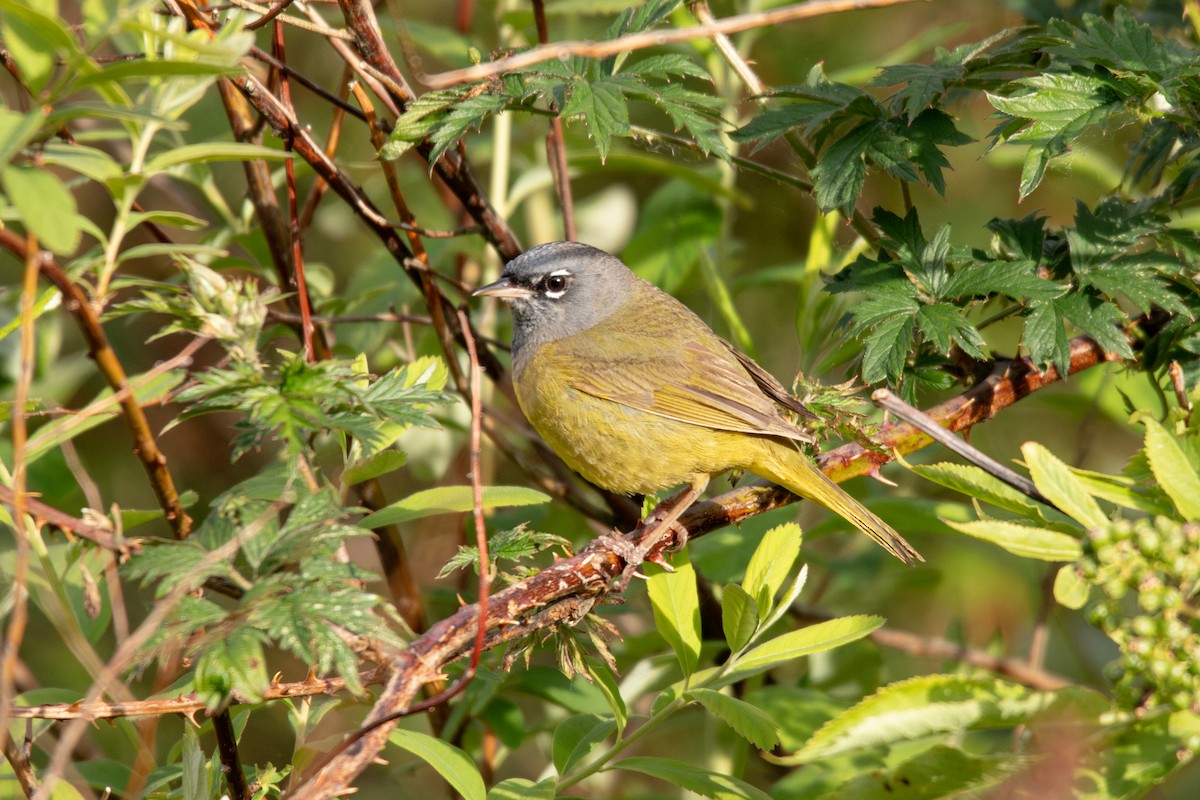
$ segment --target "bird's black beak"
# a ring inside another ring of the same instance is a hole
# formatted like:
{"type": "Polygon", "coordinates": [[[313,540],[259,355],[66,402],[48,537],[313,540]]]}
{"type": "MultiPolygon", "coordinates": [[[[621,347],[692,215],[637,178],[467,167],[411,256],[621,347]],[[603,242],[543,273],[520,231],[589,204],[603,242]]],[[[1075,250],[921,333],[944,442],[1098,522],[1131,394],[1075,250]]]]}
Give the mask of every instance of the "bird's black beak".
{"type": "Polygon", "coordinates": [[[516,299],[529,297],[536,293],[531,289],[514,283],[507,277],[503,277],[498,280],[476,290],[472,293],[472,297],[486,296],[504,299],[516,299]]]}

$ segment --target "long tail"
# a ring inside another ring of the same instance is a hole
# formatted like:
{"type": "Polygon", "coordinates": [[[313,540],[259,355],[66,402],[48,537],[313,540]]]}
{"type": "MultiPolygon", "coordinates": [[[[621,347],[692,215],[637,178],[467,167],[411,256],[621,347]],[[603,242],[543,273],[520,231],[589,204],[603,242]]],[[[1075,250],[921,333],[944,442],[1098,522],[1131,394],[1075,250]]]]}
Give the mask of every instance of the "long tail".
{"type": "Polygon", "coordinates": [[[818,503],[850,522],[907,565],[925,559],[889,525],[847,493],[825,475],[803,454],[788,443],[764,440],[762,459],[750,469],[755,473],[779,484],[800,496],[818,503]]]}

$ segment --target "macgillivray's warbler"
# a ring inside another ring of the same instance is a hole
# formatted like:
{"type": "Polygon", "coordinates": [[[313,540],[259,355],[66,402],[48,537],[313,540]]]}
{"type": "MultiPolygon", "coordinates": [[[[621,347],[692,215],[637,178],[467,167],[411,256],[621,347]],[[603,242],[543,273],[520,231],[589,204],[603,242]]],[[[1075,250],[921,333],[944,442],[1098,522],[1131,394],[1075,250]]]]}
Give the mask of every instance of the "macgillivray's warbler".
{"type": "MultiPolygon", "coordinates": [[[[797,446],[814,439],[783,416],[781,406],[808,413],[777,380],[719,336],[685,305],[635,274],[618,258],[579,242],[555,242],[534,247],[506,265],[500,279],[473,293],[505,300],[513,312],[513,380],[518,404],[534,428],[567,465],[599,487],[622,494],[651,493],[683,484],[688,485],[657,530],[665,532],[706,487],[711,476],[733,469],[748,471],[772,481],[844,517],[905,563],[923,559],[895,530],[825,476],[797,446]]],[[[658,534],[631,554],[619,553],[634,569],[663,533],[658,534]]]]}

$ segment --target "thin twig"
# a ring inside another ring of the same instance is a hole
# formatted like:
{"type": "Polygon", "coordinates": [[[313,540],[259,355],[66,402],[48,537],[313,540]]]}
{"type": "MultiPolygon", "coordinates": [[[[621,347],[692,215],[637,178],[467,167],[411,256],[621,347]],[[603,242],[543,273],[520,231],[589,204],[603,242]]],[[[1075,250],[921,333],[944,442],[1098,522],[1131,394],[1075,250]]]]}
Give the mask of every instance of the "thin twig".
{"type": "Polygon", "coordinates": [[[253,11],[264,16],[274,13],[270,18],[277,22],[285,23],[296,27],[331,39],[348,40],[353,39],[353,34],[345,30],[331,28],[325,25],[311,23],[288,15],[278,15],[282,8],[277,11],[271,7],[243,0],[230,0],[231,4],[240,8],[253,11]]]}
{"type": "Polygon", "coordinates": [[[191,530],[192,520],[183,507],[167,464],[167,458],[159,448],[142,408],[129,388],[126,372],[109,343],[96,313],[85,294],[47,253],[32,254],[23,240],[10,230],[0,230],[0,244],[23,259],[37,255],[40,272],[56,286],[63,295],[65,308],[76,320],[89,346],[89,354],[114,392],[123,393],[121,405],[134,440],[134,450],[143,464],[167,521],[178,539],[186,538],[191,530]]]}
{"type": "Polygon", "coordinates": [[[4,633],[4,648],[0,665],[0,736],[6,748],[9,744],[9,712],[15,693],[15,677],[20,649],[24,640],[28,618],[28,571],[30,556],[30,538],[35,533],[27,527],[27,473],[26,448],[28,436],[25,409],[34,375],[36,335],[34,311],[41,254],[36,235],[30,232],[27,236],[20,310],[21,318],[20,361],[12,408],[12,469],[13,525],[15,535],[16,555],[11,582],[12,592],[11,608],[4,633]]]}
{"type": "MultiPolygon", "coordinates": [[[[570,241],[577,240],[573,196],[565,147],[564,129],[561,117],[556,114],[550,118],[546,141],[547,156],[561,208],[563,219],[564,238],[570,241]]],[[[533,0],[532,4],[539,45],[546,45],[549,41],[544,0],[533,0]]]]}
{"type": "MultiPolygon", "coordinates": [[[[925,636],[884,626],[875,630],[867,637],[878,645],[903,652],[913,657],[955,661],[970,666],[988,670],[1039,691],[1054,691],[1071,685],[1070,681],[1019,659],[998,657],[984,651],[968,647],[940,637],[925,636]]],[[[794,606],[791,611],[793,617],[800,620],[818,622],[833,619],[835,615],[821,610],[805,606],[794,606]]]]}
{"type": "MultiPolygon", "coordinates": [[[[25,510],[35,518],[53,527],[115,553],[121,561],[140,551],[140,543],[136,540],[124,540],[118,541],[111,531],[65,513],[26,494],[24,500],[25,510]]],[[[14,490],[0,485],[0,503],[13,509],[15,517],[17,504],[14,490]]]]}
{"type": "MultiPolygon", "coordinates": [[[[314,344],[314,327],[311,317],[311,301],[305,271],[297,199],[294,159],[285,159],[285,168],[292,275],[301,317],[301,333],[305,356],[310,363],[319,359],[314,344]]],[[[287,63],[283,24],[276,19],[273,29],[273,42],[274,54],[281,63],[287,63]]],[[[294,118],[295,112],[291,99],[290,85],[287,73],[277,72],[279,83],[279,101],[294,118]]],[[[292,152],[293,142],[291,137],[284,137],[284,151],[292,152]]]]}
{"type": "Polygon", "coordinates": [[[939,425],[918,409],[905,402],[887,389],[878,389],[872,395],[872,401],[881,408],[910,424],[961,457],[1019,491],[1051,508],[1059,510],[1056,505],[1039,491],[1033,481],[1002,464],[939,425]]]}
{"type": "Polygon", "coordinates": [[[538,46],[527,51],[493,61],[441,73],[418,75],[420,82],[433,89],[440,89],[463,83],[477,81],[554,59],[564,60],[576,56],[602,58],[627,52],[681,42],[710,38],[717,34],[729,34],[757,28],[763,28],[818,16],[849,11],[886,7],[908,3],[914,0],[815,0],[806,3],[730,17],[711,23],[680,29],[643,31],[605,42],[583,41],[566,41],[538,46]]]}

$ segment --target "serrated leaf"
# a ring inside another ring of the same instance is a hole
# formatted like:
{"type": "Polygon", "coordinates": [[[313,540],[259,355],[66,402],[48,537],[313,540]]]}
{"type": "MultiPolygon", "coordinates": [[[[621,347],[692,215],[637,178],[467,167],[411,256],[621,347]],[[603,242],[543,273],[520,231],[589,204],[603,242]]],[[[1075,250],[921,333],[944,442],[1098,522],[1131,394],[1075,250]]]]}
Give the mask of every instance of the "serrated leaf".
{"type": "Polygon", "coordinates": [[[854,615],[826,621],[783,634],[756,647],[735,660],[720,682],[723,686],[810,654],[831,649],[865,637],[884,623],[883,618],[871,615],[854,615]]]}
{"type": "Polygon", "coordinates": [[[879,142],[884,133],[881,122],[873,120],[861,124],[840,137],[819,160],[812,173],[814,178],[814,193],[819,208],[824,212],[840,210],[849,217],[852,213],[865,181],[867,167],[865,157],[868,151],[879,142]]]}
{"type": "Polygon", "coordinates": [[[869,335],[864,343],[864,352],[862,366],[862,375],[864,383],[871,384],[885,380],[894,383],[900,378],[912,343],[915,326],[915,316],[893,318],[882,323],[869,335]]]}
{"type": "Polygon", "coordinates": [[[933,735],[986,727],[1007,726],[1028,722],[1038,713],[1050,707],[1057,699],[1056,693],[1034,691],[1018,685],[995,679],[944,675],[930,675],[890,684],[828,722],[817,731],[799,752],[780,762],[791,765],[828,758],[866,748],[883,746],[933,735]]]}
{"type": "Polygon", "coordinates": [[[956,344],[965,352],[975,358],[982,360],[987,358],[985,351],[986,344],[978,330],[971,324],[956,306],[946,303],[922,305],[916,316],[916,323],[922,333],[939,354],[948,355],[952,344],[956,344]]]}
{"type": "Polygon", "coordinates": [[[892,769],[888,765],[859,775],[831,792],[822,795],[820,800],[919,800],[976,798],[988,796],[988,791],[1002,786],[1006,780],[1027,769],[1037,759],[1026,755],[979,756],[966,753],[954,747],[935,745],[892,769]]]}
{"type": "Polygon", "coordinates": [[[615,762],[609,769],[629,770],[655,777],[699,795],[717,800],[770,800],[770,796],[751,785],[731,776],[671,759],[644,757],[631,757],[615,762]]]}
{"type": "Polygon", "coordinates": [[[981,520],[965,522],[942,520],[950,527],[968,535],[993,543],[1018,556],[1048,561],[1074,561],[1081,556],[1081,545],[1077,539],[1067,534],[1024,524],[999,520],[981,520]]]}
{"type": "Polygon", "coordinates": [[[1155,480],[1176,505],[1178,518],[1188,521],[1200,520],[1200,479],[1196,467],[1176,440],[1160,423],[1147,416],[1142,421],[1146,428],[1145,453],[1155,480]]]}
{"type": "Polygon", "coordinates": [[[730,726],[736,733],[761,750],[772,750],[779,742],[778,729],[771,717],[760,709],[746,702],[710,689],[700,688],[686,692],[685,697],[700,703],[707,710],[730,726]]]}
{"type": "Polygon", "coordinates": [[[1057,368],[1061,376],[1069,373],[1070,349],[1061,314],[1053,303],[1045,303],[1037,306],[1027,315],[1022,335],[1022,343],[1028,351],[1030,359],[1041,369],[1050,364],[1057,368]]]}
{"type": "Polygon", "coordinates": [[[556,770],[561,776],[584,758],[602,742],[615,732],[616,726],[614,719],[592,714],[583,714],[569,717],[555,728],[552,745],[552,760],[556,770]]]}
{"type": "Polygon", "coordinates": [[[1054,596],[1057,602],[1064,607],[1074,610],[1079,610],[1085,606],[1089,598],[1091,587],[1087,580],[1082,577],[1075,565],[1065,564],[1057,571],[1053,588],[1054,596]]]}
{"type": "MultiPolygon", "coordinates": [[[[472,486],[445,486],[418,492],[367,516],[358,524],[362,527],[373,529],[434,515],[450,513],[463,513],[474,509],[472,486]]],[[[483,508],[489,508],[534,505],[549,502],[551,498],[542,492],[524,487],[498,486],[485,486],[483,490],[483,508]]]]}
{"type": "Polygon", "coordinates": [[[485,800],[487,792],[484,782],[471,758],[460,749],[444,741],[420,732],[402,729],[395,729],[389,734],[388,741],[414,755],[432,767],[466,800],[485,800]]]}
{"type": "Polygon", "coordinates": [[[944,298],[965,300],[975,297],[998,294],[1021,301],[1038,300],[1049,300],[1062,295],[1070,288],[1066,285],[1042,278],[1036,274],[1036,262],[1024,259],[1009,261],[976,262],[959,266],[946,284],[943,293],[944,298]]]}
{"type": "Polygon", "coordinates": [[[758,607],[754,599],[737,584],[723,586],[721,600],[722,626],[725,639],[731,651],[737,653],[750,642],[758,626],[759,618],[758,607]]]}
{"type": "Polygon", "coordinates": [[[686,556],[685,550],[674,558],[674,572],[667,572],[659,569],[647,579],[647,588],[658,631],[671,646],[675,653],[685,677],[693,673],[698,663],[701,641],[699,603],[695,572],[686,556]]]}
{"type": "Polygon", "coordinates": [[[1101,528],[1108,524],[1108,519],[1082,482],[1072,474],[1069,468],[1042,445],[1034,442],[1026,442],[1021,449],[1023,456],[1038,490],[1062,511],[1088,529],[1101,528]]]}
{"type": "Polygon", "coordinates": [[[742,585],[746,595],[754,600],[757,605],[757,617],[765,617],[770,613],[774,598],[787,580],[800,554],[802,531],[796,523],[786,523],[768,530],[751,556],[742,585]]]}

